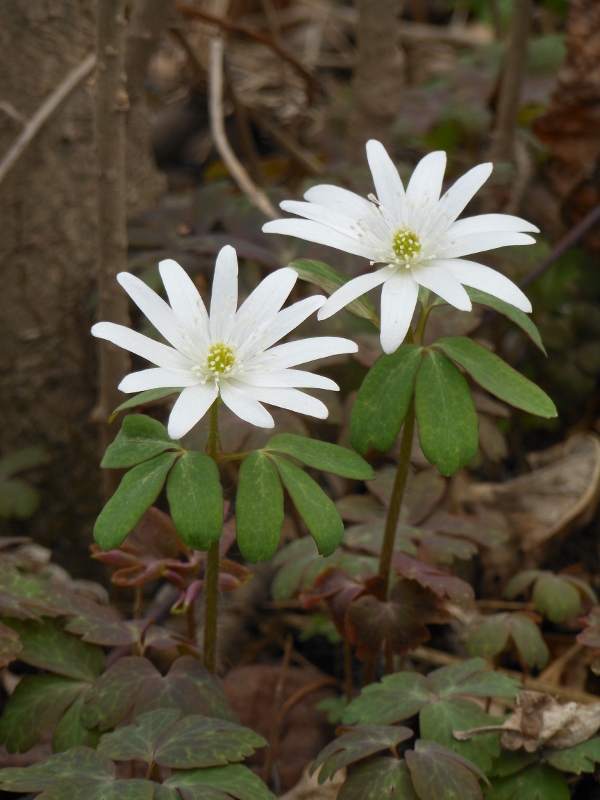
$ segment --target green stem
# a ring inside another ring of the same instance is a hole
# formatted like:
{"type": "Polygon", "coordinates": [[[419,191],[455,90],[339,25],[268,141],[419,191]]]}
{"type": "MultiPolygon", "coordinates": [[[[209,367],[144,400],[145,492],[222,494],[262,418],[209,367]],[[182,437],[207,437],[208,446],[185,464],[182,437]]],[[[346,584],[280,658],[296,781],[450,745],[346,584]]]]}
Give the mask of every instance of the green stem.
{"type": "MultiPolygon", "coordinates": [[[[204,618],[204,664],[209,672],[214,673],[216,668],[218,592],[219,566],[220,555],[219,550],[219,540],[212,543],[207,555],[205,570],[204,595],[205,599],[204,618]]],[[[218,408],[219,400],[217,399],[210,408],[209,415],[209,430],[206,451],[208,455],[216,461],[218,454],[219,443],[218,430],[218,408]]]]}
{"type": "MultiPolygon", "coordinates": [[[[400,446],[399,458],[385,524],[384,535],[379,564],[379,573],[382,577],[384,582],[383,588],[386,598],[388,593],[390,578],[390,572],[397,527],[406,486],[409,469],[415,421],[414,397],[409,406],[404,422],[400,446]]],[[[433,306],[426,303],[421,310],[414,334],[409,330],[406,340],[412,339],[417,346],[422,344],[426,323],[433,306]]]]}
{"type": "Polygon", "coordinates": [[[384,535],[379,564],[379,573],[384,581],[384,596],[387,596],[389,584],[391,563],[394,547],[396,531],[408,475],[415,420],[414,401],[411,401],[404,423],[400,447],[399,459],[385,524],[384,535]]]}

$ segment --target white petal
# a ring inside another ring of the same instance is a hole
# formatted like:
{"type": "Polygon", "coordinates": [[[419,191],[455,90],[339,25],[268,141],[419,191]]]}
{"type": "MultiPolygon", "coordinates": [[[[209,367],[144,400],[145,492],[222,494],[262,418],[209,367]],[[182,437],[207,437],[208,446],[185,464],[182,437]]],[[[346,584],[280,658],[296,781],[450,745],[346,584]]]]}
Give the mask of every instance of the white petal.
{"type": "Polygon", "coordinates": [[[406,215],[406,196],[403,184],[396,167],[382,144],[375,140],[369,140],[366,146],[367,158],[372,175],[378,200],[382,207],[386,210],[400,223],[406,215]]]}
{"type": "Polygon", "coordinates": [[[175,261],[170,259],[159,262],[159,271],[171,306],[177,318],[192,341],[192,344],[197,343],[208,344],[209,334],[208,315],[203,301],[195,285],[185,270],[175,261]]]}
{"type": "Polygon", "coordinates": [[[436,226],[440,225],[447,227],[459,216],[473,197],[489,177],[493,169],[493,163],[484,163],[473,168],[455,182],[440,199],[432,225],[436,226]]]}
{"type": "MultiPolygon", "coordinates": [[[[287,200],[280,203],[280,207],[285,211],[319,223],[348,236],[358,241],[358,234],[355,228],[352,227],[360,217],[354,216],[349,216],[345,214],[317,204],[313,202],[291,201],[287,200]]],[[[369,215],[374,211],[377,213],[375,208],[370,203],[369,215]]]]}
{"type": "Polygon", "coordinates": [[[440,243],[435,254],[437,258],[453,258],[478,253],[505,246],[536,244],[536,240],[528,234],[515,232],[491,232],[460,236],[454,236],[448,231],[440,243]]]}
{"type": "Polygon", "coordinates": [[[199,378],[189,371],[170,370],[162,368],[153,368],[129,374],[121,381],[118,388],[122,391],[127,393],[143,391],[160,388],[175,388],[192,386],[199,383],[199,378]]]}
{"type": "Polygon", "coordinates": [[[218,389],[213,382],[189,387],[184,389],[177,400],[171,412],[168,423],[168,432],[172,439],[179,439],[189,432],[206,413],[218,395],[218,389]]]}
{"type": "Polygon", "coordinates": [[[332,294],[321,308],[317,315],[319,320],[327,319],[357,298],[384,282],[392,274],[388,266],[374,272],[360,276],[351,280],[332,294]]]}
{"type": "Polygon", "coordinates": [[[174,312],[157,294],[138,278],[126,272],[117,274],[117,279],[120,284],[156,329],[163,336],[175,347],[180,350],[187,345],[182,336],[182,332],[174,312]]]}
{"type": "Polygon", "coordinates": [[[469,297],[462,285],[453,275],[450,271],[439,266],[420,266],[413,270],[413,277],[420,285],[432,291],[453,306],[460,310],[471,311],[472,305],[469,297]]]}
{"type": "MultiPolygon", "coordinates": [[[[275,318],[268,323],[255,341],[262,351],[266,350],[278,341],[283,338],[296,328],[325,303],[325,296],[316,295],[304,299],[279,312],[275,318]]],[[[252,353],[256,353],[258,348],[254,347],[252,353]]]]}
{"type": "Polygon", "coordinates": [[[257,400],[250,396],[244,388],[234,385],[233,381],[224,381],[221,385],[221,397],[223,401],[230,409],[235,414],[242,419],[256,426],[266,428],[274,428],[274,421],[271,415],[257,400]]]}
{"type": "Polygon", "coordinates": [[[266,321],[276,316],[292,290],[297,280],[298,274],[295,270],[287,268],[277,270],[266,277],[254,290],[240,307],[235,316],[235,325],[232,337],[238,344],[243,344],[244,340],[259,326],[266,321]]]}
{"type": "Polygon", "coordinates": [[[431,205],[439,201],[446,165],[446,153],[442,151],[436,151],[427,155],[419,161],[410,179],[406,192],[409,202],[417,207],[424,205],[431,205]]]}
{"type": "Polygon", "coordinates": [[[357,219],[370,213],[372,209],[372,204],[366,199],[346,189],[331,185],[320,185],[312,187],[304,194],[304,198],[308,201],[323,206],[352,218],[357,219]]]}
{"type": "Polygon", "coordinates": [[[98,338],[104,339],[161,367],[188,370],[192,367],[192,362],[176,350],[161,343],[155,341],[126,327],[111,322],[101,322],[94,325],[91,330],[92,334],[98,338]]]}
{"type": "Polygon", "coordinates": [[[339,386],[332,380],[324,376],[305,371],[292,369],[281,369],[279,370],[259,370],[251,372],[243,373],[236,379],[237,382],[256,387],[277,387],[312,388],[339,391],[339,386]]]}
{"type": "Polygon", "coordinates": [[[450,259],[448,260],[437,260],[430,262],[434,265],[443,267],[450,271],[461,284],[483,291],[497,298],[513,305],[529,314],[532,310],[531,303],[524,293],[509,279],[499,272],[486,266],[470,261],[458,259],[450,259]]]}
{"type": "Polygon", "coordinates": [[[325,225],[310,220],[294,219],[281,219],[266,223],[261,230],[267,233],[277,233],[295,237],[316,243],[330,246],[349,253],[367,258],[372,261],[378,260],[379,254],[375,249],[365,244],[360,243],[349,236],[333,230],[325,225]]]}
{"type": "Polygon", "coordinates": [[[447,237],[456,236],[461,236],[493,232],[528,232],[539,233],[539,229],[531,223],[518,217],[505,214],[486,214],[466,218],[457,221],[447,230],[447,237]]]}
{"type": "Polygon", "coordinates": [[[410,269],[400,269],[391,276],[383,285],[381,303],[381,344],[385,353],[391,354],[401,345],[409,329],[418,298],[418,285],[413,278],[410,269]]]}
{"type": "Polygon", "coordinates": [[[210,311],[210,335],[212,340],[227,341],[230,337],[234,326],[238,295],[238,265],[236,252],[234,248],[228,245],[220,250],[216,260],[212,288],[210,311]]]}
{"type": "Polygon", "coordinates": [[[282,369],[336,355],[357,352],[358,348],[356,344],[348,339],[336,337],[315,337],[282,344],[272,348],[265,353],[252,360],[251,365],[264,365],[272,369],[282,369]]]}
{"type": "Polygon", "coordinates": [[[326,405],[321,401],[294,388],[254,387],[248,387],[248,394],[257,400],[292,411],[315,417],[321,419],[326,419],[328,415],[328,410],[326,405]]]}

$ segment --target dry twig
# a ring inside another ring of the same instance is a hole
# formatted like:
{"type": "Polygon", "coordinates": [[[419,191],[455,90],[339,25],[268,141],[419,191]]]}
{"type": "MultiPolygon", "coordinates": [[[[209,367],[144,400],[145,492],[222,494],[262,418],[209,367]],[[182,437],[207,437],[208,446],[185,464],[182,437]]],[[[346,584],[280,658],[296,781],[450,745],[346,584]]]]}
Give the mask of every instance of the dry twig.
{"type": "MultiPolygon", "coordinates": [[[[23,130],[0,163],[0,183],[39,131],[61,104],[78,85],[83,80],[88,76],[95,66],[96,60],[95,54],[90,54],[76,67],[68,74],[64,80],[44,102],[25,126],[23,130]]],[[[8,113],[7,104],[2,104],[3,110],[8,113]]]]}
{"type": "Polygon", "coordinates": [[[279,217],[275,208],[267,196],[253,182],[244,167],[237,158],[230,145],[225,132],[223,101],[223,57],[224,47],[223,40],[219,37],[215,37],[211,42],[210,48],[209,107],[211,131],[215,145],[228,170],[240,188],[248,197],[252,203],[271,219],[279,217]]]}

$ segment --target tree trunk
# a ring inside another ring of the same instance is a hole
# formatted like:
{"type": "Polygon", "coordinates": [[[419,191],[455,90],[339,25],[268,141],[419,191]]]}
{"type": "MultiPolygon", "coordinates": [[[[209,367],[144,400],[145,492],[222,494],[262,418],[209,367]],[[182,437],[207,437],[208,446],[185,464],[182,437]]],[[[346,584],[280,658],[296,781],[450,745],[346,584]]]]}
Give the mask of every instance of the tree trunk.
{"type": "MultiPolygon", "coordinates": [[[[0,309],[0,405],[2,412],[0,455],[11,453],[29,444],[45,444],[54,462],[39,471],[36,483],[42,494],[42,507],[23,530],[54,549],[56,558],[75,574],[83,575],[88,568],[87,551],[94,519],[101,506],[99,430],[93,415],[97,396],[95,344],[88,331],[94,319],[97,259],[96,186],[93,108],[93,81],[86,81],[73,91],[47,122],[0,185],[0,216],[2,220],[0,255],[2,302],[0,309]]],[[[7,0],[3,5],[3,45],[0,51],[0,97],[29,119],[48,95],[59,86],[69,72],[94,50],[95,19],[92,0],[65,0],[51,4],[21,0],[7,0]]],[[[147,145],[137,150],[137,160],[147,163],[145,185],[135,186],[135,195],[147,205],[156,200],[158,186],[147,145]]],[[[20,132],[20,124],[0,110],[0,153],[4,154],[20,132]]]]}
{"type": "Polygon", "coordinates": [[[363,164],[365,160],[365,143],[372,138],[380,140],[387,149],[391,146],[393,121],[398,114],[404,82],[404,57],[399,45],[399,18],[402,4],[401,0],[357,0],[358,19],[356,28],[357,48],[357,59],[353,80],[354,102],[350,134],[351,160],[356,164],[363,164]]]}

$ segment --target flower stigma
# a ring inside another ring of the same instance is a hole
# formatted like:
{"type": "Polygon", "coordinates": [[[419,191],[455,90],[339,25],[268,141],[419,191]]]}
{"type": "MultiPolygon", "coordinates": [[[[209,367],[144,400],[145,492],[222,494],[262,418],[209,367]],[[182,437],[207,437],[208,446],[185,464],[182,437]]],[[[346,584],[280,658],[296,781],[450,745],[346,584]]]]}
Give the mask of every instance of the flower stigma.
{"type": "Polygon", "coordinates": [[[392,242],[392,248],[398,259],[406,263],[415,259],[420,254],[422,247],[419,238],[414,232],[407,228],[402,228],[394,234],[392,242]]]}
{"type": "Polygon", "coordinates": [[[223,343],[217,342],[212,345],[208,353],[207,360],[207,368],[217,376],[224,375],[230,372],[235,362],[235,356],[231,347],[223,343]]]}

